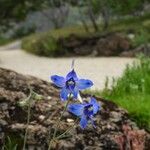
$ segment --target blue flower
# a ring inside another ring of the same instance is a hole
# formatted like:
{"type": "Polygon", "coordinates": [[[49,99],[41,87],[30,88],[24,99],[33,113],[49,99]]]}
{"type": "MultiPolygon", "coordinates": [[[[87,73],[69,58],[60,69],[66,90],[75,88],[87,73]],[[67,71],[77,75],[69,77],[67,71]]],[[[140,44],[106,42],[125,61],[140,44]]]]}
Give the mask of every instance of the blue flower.
{"type": "Polygon", "coordinates": [[[76,100],[80,90],[83,90],[88,88],[92,86],[93,84],[94,83],[90,80],[86,79],[79,79],[76,74],[76,73],[73,68],[73,70],[72,71],[68,73],[66,77],[64,77],[56,75],[51,76],[51,79],[56,86],[62,88],[61,93],[60,91],[60,96],[63,101],[68,99],[69,94],[70,95],[74,95],[73,96],[76,100]]]}
{"type": "Polygon", "coordinates": [[[88,121],[92,121],[91,122],[93,125],[95,127],[93,119],[92,119],[96,113],[97,113],[100,108],[100,106],[98,102],[97,102],[95,98],[92,97],[90,101],[91,102],[86,102],[82,104],[70,104],[68,107],[68,111],[81,118],[80,123],[80,125],[82,129],[86,128],[86,127],[88,123],[88,121]]]}

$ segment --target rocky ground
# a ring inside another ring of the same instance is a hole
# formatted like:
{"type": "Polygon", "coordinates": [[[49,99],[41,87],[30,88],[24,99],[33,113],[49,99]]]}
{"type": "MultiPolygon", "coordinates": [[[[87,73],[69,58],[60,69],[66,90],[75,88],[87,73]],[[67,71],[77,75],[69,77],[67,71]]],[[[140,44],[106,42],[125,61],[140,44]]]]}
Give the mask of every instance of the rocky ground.
{"type": "MultiPolygon", "coordinates": [[[[50,132],[53,133],[56,122],[62,111],[64,103],[60,102],[58,89],[49,83],[34,77],[30,76],[25,76],[12,71],[0,68],[0,147],[4,143],[6,136],[13,137],[19,144],[19,150],[21,149],[22,141],[26,127],[27,113],[27,109],[24,103],[29,94],[29,86],[37,93],[43,97],[39,97],[35,96],[32,101],[31,117],[29,125],[29,134],[27,139],[28,149],[30,148],[37,147],[41,150],[47,150],[47,143],[49,142],[50,132]]],[[[75,125],[74,129],[63,138],[57,141],[53,145],[53,149],[62,150],[128,150],[150,150],[150,135],[143,129],[139,129],[133,121],[131,121],[126,111],[118,107],[113,103],[107,100],[100,98],[96,97],[99,103],[101,103],[102,107],[101,111],[95,116],[96,129],[90,126],[84,130],[80,129],[79,125],[75,125]]],[[[67,112],[66,112],[62,120],[58,133],[62,133],[68,128],[75,123],[76,118],[67,112]]],[[[83,95],[85,99],[89,96],[87,95],[83,95]]]]}

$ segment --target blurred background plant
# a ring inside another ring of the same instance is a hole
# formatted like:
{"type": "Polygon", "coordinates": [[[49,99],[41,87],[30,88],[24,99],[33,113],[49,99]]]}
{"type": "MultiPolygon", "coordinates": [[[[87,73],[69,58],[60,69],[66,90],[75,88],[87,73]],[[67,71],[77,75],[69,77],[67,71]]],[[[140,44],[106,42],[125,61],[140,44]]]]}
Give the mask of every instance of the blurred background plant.
{"type": "MultiPolygon", "coordinates": [[[[31,0],[16,1],[10,0],[0,0],[0,35],[7,38],[19,38],[32,33],[36,32],[40,32],[71,26],[82,26],[81,30],[85,30],[86,32],[90,32],[92,27],[92,32],[102,32],[111,28],[112,21],[118,22],[119,20],[123,20],[129,18],[134,19],[135,16],[142,16],[149,12],[150,5],[148,0],[135,0],[131,1],[129,0],[125,0],[123,4],[121,0],[105,0],[107,1],[99,0],[39,0],[35,1],[31,0]]],[[[1,40],[1,43],[6,43],[1,40]]],[[[80,32],[78,30],[77,34],[80,32]]]]}

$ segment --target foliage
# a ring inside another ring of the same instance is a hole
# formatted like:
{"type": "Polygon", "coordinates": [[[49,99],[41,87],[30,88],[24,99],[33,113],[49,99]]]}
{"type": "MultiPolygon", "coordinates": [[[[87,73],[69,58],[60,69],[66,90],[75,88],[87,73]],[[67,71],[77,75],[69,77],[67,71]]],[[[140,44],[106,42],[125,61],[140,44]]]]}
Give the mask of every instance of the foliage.
{"type": "Polygon", "coordinates": [[[109,0],[109,3],[112,10],[115,14],[123,14],[121,15],[129,14],[133,14],[137,11],[142,9],[143,5],[143,4],[145,0],[131,0],[133,1],[129,0],[124,0],[122,3],[122,0],[109,0]]]}
{"type": "Polygon", "coordinates": [[[150,35],[148,31],[141,29],[142,30],[138,31],[134,39],[133,38],[133,43],[134,47],[135,47],[139,46],[143,44],[147,44],[150,40],[150,35]]]}
{"type": "MultiPolygon", "coordinates": [[[[104,0],[106,1],[100,0],[82,0],[78,1],[72,0],[35,0],[37,1],[31,0],[21,0],[23,1],[15,0],[1,0],[0,3],[0,24],[2,29],[2,25],[5,28],[9,27],[14,24],[12,23],[18,22],[24,20],[28,13],[31,12],[38,10],[43,10],[48,8],[60,10],[59,13],[62,17],[62,21],[63,23],[66,19],[68,15],[67,16],[69,9],[64,15],[61,10],[61,7],[66,5],[74,7],[75,6],[83,8],[88,8],[88,11],[85,12],[89,17],[93,25],[94,28],[94,25],[97,29],[96,20],[96,18],[100,16],[100,14],[103,18],[105,24],[107,25],[109,22],[109,12],[113,12],[113,14],[118,15],[134,14],[137,10],[141,10],[143,6],[143,5],[146,0],[124,0],[122,3],[122,0],[104,0]]],[[[62,27],[57,23],[60,22],[59,19],[56,14],[52,14],[49,18],[52,22],[56,28],[62,27]]]]}
{"type": "MultiPolygon", "coordinates": [[[[67,3],[70,5],[74,5],[74,1],[73,0],[69,1],[71,0],[36,0],[37,1],[31,0],[21,0],[23,1],[15,0],[1,0],[0,3],[0,30],[3,32],[7,31],[7,29],[11,27],[16,23],[17,23],[25,19],[27,15],[31,12],[38,11],[36,10],[41,10],[41,11],[48,8],[55,9],[60,9],[60,15],[64,15],[63,14],[61,10],[61,6],[63,6],[67,3]]],[[[52,23],[57,24],[57,18],[58,18],[54,12],[52,17],[51,18],[52,23]]],[[[62,17],[65,18],[65,16],[62,17]]],[[[67,15],[66,16],[67,18],[67,15]]]]}
{"type": "Polygon", "coordinates": [[[132,119],[136,121],[139,126],[144,127],[148,130],[150,131],[150,100],[150,75],[150,58],[142,57],[140,58],[140,62],[136,62],[131,66],[127,66],[127,67],[122,77],[113,80],[112,89],[110,90],[107,86],[103,91],[103,92],[96,91],[93,93],[95,93],[113,101],[122,107],[128,110],[129,113],[132,119]]]}
{"type": "Polygon", "coordinates": [[[49,9],[49,7],[51,12],[50,15],[48,11],[48,13],[44,11],[42,11],[42,14],[46,17],[47,17],[48,20],[50,20],[56,30],[57,29],[63,27],[63,26],[67,19],[69,14],[69,6],[65,0],[44,0],[46,1],[42,4],[41,5],[41,10],[49,9]]]}
{"type": "MultiPolygon", "coordinates": [[[[103,26],[103,30],[106,30],[110,24],[110,18],[114,16],[121,16],[125,15],[130,14],[132,15],[138,13],[136,12],[143,9],[144,2],[148,0],[124,0],[124,2],[122,2],[122,0],[88,0],[56,0],[35,0],[37,1],[31,0],[25,0],[21,1],[15,0],[1,0],[0,3],[0,32],[5,32],[9,28],[15,26],[15,24],[25,19],[28,14],[35,11],[40,10],[43,15],[52,23],[54,28],[59,29],[57,28],[61,28],[64,26],[69,15],[70,7],[77,7],[80,14],[82,12],[81,16],[79,20],[83,24],[84,30],[89,31],[88,26],[90,20],[92,28],[95,32],[99,31],[98,18],[100,17],[102,18],[103,26]],[[49,15],[49,12],[43,11],[47,9],[50,9],[51,15],[49,15]],[[51,13],[54,12],[56,13],[51,13]]],[[[24,32],[20,30],[21,31],[18,30],[16,34],[19,34],[15,36],[26,35],[30,32],[24,32]]]]}
{"type": "Polygon", "coordinates": [[[14,143],[14,141],[11,141],[13,140],[9,137],[7,137],[5,144],[5,146],[1,149],[4,150],[17,150],[17,145],[18,144],[14,143]]]}
{"type": "Polygon", "coordinates": [[[103,19],[104,29],[107,29],[110,21],[110,11],[111,9],[109,0],[104,0],[106,1],[100,0],[92,0],[92,6],[94,14],[95,14],[99,16],[100,16],[100,14],[103,19]]]}
{"type": "Polygon", "coordinates": [[[1,26],[5,25],[3,26],[8,27],[14,22],[17,22],[23,20],[30,11],[33,11],[38,9],[41,3],[41,0],[35,0],[37,1],[31,0],[21,0],[23,1],[15,0],[1,0],[0,3],[0,24],[1,26]]]}
{"type": "Polygon", "coordinates": [[[59,56],[61,52],[60,49],[61,49],[59,45],[57,43],[56,39],[50,35],[46,35],[48,36],[38,36],[35,41],[35,39],[24,39],[22,47],[24,48],[28,48],[27,51],[41,56],[57,56],[57,55],[59,56]]]}

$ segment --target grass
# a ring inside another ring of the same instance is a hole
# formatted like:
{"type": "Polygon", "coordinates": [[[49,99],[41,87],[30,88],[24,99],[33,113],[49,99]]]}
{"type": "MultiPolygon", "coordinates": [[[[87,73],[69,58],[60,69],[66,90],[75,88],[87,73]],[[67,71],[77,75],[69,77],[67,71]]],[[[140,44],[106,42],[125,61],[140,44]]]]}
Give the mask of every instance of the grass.
{"type": "Polygon", "coordinates": [[[13,138],[11,138],[8,136],[5,141],[5,143],[2,149],[3,150],[17,150],[17,146],[16,141],[13,140],[13,138]]]}
{"type": "Polygon", "coordinates": [[[97,96],[101,96],[107,99],[111,100],[120,106],[128,110],[130,117],[141,127],[146,129],[150,132],[150,58],[147,58],[144,57],[140,58],[140,63],[138,62],[135,63],[131,66],[127,66],[126,70],[124,72],[123,76],[119,78],[114,80],[111,91],[107,86],[103,91],[91,91],[93,95],[93,93],[97,95],[97,96]]]}
{"type": "MultiPolygon", "coordinates": [[[[48,32],[37,34],[33,34],[24,38],[22,44],[22,48],[28,52],[33,53],[38,55],[51,56],[56,56],[60,54],[63,54],[67,51],[63,49],[62,48],[58,43],[58,39],[61,37],[67,37],[71,34],[75,34],[81,36],[89,36],[97,33],[93,33],[93,29],[92,26],[89,26],[90,33],[87,33],[82,26],[73,26],[71,27],[67,27],[62,29],[52,30],[48,32]]],[[[117,32],[122,32],[125,34],[129,34],[127,33],[132,32],[135,34],[135,38],[131,41],[134,48],[141,44],[144,44],[150,41],[150,19],[150,14],[145,14],[144,16],[138,17],[140,16],[134,17],[129,17],[125,19],[122,19],[118,21],[112,21],[107,31],[103,31],[103,26],[101,25],[99,25],[99,30],[100,30],[98,34],[102,34],[110,32],[114,32],[119,31],[117,32]]]]}

